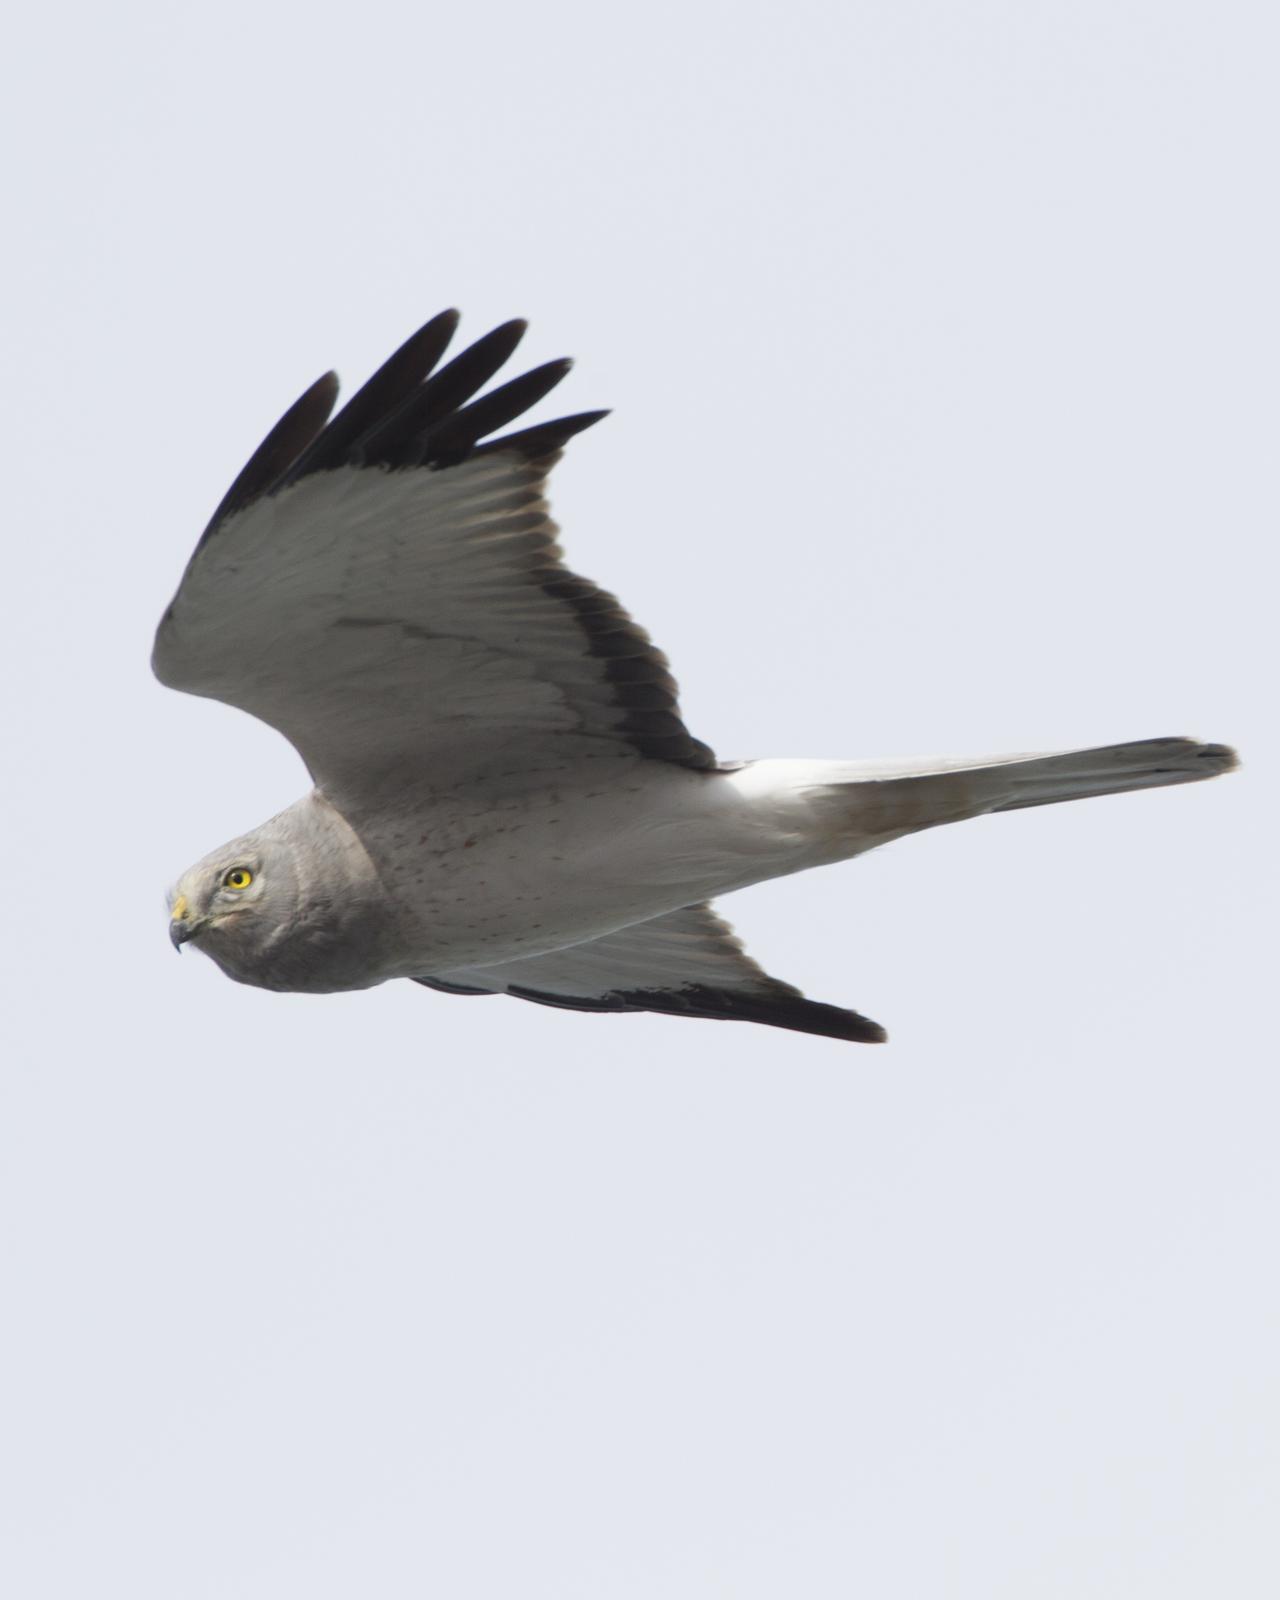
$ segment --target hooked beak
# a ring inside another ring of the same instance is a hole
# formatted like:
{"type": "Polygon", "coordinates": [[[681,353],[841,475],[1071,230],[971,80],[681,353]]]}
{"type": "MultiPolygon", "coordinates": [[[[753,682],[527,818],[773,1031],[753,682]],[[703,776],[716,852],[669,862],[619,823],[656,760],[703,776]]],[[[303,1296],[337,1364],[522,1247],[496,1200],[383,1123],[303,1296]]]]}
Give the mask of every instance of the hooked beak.
{"type": "Polygon", "coordinates": [[[179,895],[172,905],[169,932],[170,939],[175,949],[180,953],[182,945],[196,935],[200,930],[201,924],[198,918],[191,916],[189,902],[185,896],[179,895]]]}

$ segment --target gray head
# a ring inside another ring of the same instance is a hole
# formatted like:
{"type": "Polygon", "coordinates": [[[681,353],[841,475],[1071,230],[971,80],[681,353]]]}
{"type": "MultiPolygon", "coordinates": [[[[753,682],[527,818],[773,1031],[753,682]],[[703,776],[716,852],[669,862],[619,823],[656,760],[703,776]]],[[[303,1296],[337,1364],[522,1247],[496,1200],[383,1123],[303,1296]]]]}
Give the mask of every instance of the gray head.
{"type": "Polygon", "coordinates": [[[177,949],[191,942],[236,981],[270,989],[320,992],[366,986],[389,974],[381,968],[387,933],[388,908],[374,867],[349,824],[321,797],[313,793],[267,823],[210,853],[183,874],[169,894],[170,937],[177,949]]]}
{"type": "Polygon", "coordinates": [[[261,974],[270,967],[272,947],[294,920],[298,908],[299,888],[295,847],[270,823],[212,852],[182,874],[169,895],[170,937],[176,949],[190,942],[216,962],[230,976],[246,983],[262,983],[261,974]]]}

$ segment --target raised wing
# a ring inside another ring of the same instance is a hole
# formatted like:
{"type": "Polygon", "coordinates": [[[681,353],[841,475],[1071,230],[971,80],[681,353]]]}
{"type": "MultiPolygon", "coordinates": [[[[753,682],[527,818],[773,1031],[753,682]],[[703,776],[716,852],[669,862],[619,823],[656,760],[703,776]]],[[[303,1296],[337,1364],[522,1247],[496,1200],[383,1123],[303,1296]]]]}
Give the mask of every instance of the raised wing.
{"type": "Polygon", "coordinates": [[[887,1037],[882,1027],[857,1012],[807,1000],[797,988],[769,976],[748,956],[729,926],[707,905],[696,905],[632,926],[606,936],[544,955],[482,968],[460,969],[414,980],[452,994],[505,994],[546,1005],[596,1012],[650,1011],[682,1016],[753,1022],[849,1041],[880,1043],[887,1037]]]}
{"type": "Polygon", "coordinates": [[[235,481],[207,528],[157,633],[153,667],[164,684],[246,709],[285,734],[298,749],[322,789],[356,799],[415,782],[443,786],[487,775],[558,767],[585,758],[651,758],[698,768],[714,767],[714,755],[683,726],[667,661],[613,597],[565,568],[545,499],[545,479],[566,440],[607,413],[586,412],[490,439],[547,393],[570,369],[556,361],[472,399],[513,352],[525,324],[507,323],[437,370],[458,318],[448,311],[416,333],[326,426],[338,387],[332,373],[311,387],[280,421],[235,481]]]}

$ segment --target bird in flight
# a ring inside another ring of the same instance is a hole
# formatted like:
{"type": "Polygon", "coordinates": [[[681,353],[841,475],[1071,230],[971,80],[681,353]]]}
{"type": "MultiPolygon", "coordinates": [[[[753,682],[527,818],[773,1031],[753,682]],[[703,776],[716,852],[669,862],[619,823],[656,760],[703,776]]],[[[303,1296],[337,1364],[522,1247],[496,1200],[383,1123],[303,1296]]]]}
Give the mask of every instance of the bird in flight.
{"type": "Polygon", "coordinates": [[[924,828],[993,812],[1211,778],[1237,764],[1230,748],[1174,737],[1047,755],[879,762],[768,760],[723,763],[683,725],[667,660],[613,596],[565,567],[546,499],[547,477],[569,440],[607,414],[590,411],[503,432],[565,377],[571,363],[554,361],[481,393],[514,352],[526,325],[509,321],[441,365],[459,318],[452,310],[431,319],[331,418],[339,384],[331,372],[308,389],[271,431],[217,506],[158,629],[152,666],[164,685],[240,707],[282,732],[305,760],[315,787],[284,812],[206,856],[183,874],[169,896],[173,945],[195,944],[234,980],[277,991],[336,992],[406,978],[451,995],[505,995],[568,1009],[744,1020],[847,1041],[881,1042],[885,1030],[856,1011],[810,1000],[754,963],[709,901],[762,880],[840,861],[924,828]]]}

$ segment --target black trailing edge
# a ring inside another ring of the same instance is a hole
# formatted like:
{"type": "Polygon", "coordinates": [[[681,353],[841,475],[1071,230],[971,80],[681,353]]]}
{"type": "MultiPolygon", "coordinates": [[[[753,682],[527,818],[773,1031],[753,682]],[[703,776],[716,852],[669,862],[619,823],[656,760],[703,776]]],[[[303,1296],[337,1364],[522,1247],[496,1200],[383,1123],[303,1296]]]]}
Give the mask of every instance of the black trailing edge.
{"type": "Polygon", "coordinates": [[[777,995],[738,993],[695,984],[675,990],[614,991],[598,997],[563,996],[512,984],[499,991],[488,991],[445,983],[438,979],[418,977],[412,980],[448,994],[505,993],[511,997],[543,1005],[582,1012],[607,1013],[649,1012],[682,1017],[750,1022],[849,1042],[882,1043],[888,1038],[883,1027],[858,1012],[807,999],[780,983],[777,995]]]}

